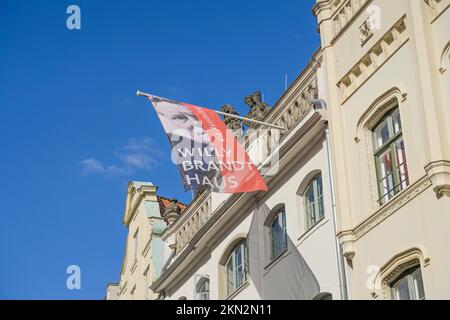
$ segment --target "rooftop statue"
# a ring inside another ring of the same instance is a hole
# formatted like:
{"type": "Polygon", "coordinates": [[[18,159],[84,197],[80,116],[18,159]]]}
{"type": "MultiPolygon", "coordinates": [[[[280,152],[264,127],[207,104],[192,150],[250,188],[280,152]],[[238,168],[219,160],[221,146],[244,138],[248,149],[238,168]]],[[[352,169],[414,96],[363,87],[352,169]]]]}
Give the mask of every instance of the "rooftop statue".
{"type": "MultiPolygon", "coordinates": [[[[270,110],[270,106],[266,103],[262,101],[261,97],[261,93],[260,91],[256,91],[255,93],[246,97],[244,101],[251,109],[247,117],[251,119],[260,121],[264,119],[264,118],[270,110]]],[[[256,127],[258,125],[254,123],[244,123],[247,125],[252,128],[256,127]]]]}

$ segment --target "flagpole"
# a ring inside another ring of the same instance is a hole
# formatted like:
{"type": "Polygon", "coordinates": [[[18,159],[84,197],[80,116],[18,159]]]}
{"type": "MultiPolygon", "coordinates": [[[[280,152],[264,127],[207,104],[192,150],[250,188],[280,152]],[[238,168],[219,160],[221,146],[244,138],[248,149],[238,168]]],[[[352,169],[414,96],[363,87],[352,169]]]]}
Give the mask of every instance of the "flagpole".
{"type": "MultiPolygon", "coordinates": [[[[225,116],[242,120],[249,122],[255,123],[257,124],[266,126],[282,130],[284,130],[284,128],[280,126],[272,124],[269,123],[243,117],[237,115],[226,113],[221,111],[213,110],[217,113],[225,116]]],[[[153,96],[151,95],[146,93],[138,90],[136,94],[138,96],[142,96],[150,98],[153,96]]]]}

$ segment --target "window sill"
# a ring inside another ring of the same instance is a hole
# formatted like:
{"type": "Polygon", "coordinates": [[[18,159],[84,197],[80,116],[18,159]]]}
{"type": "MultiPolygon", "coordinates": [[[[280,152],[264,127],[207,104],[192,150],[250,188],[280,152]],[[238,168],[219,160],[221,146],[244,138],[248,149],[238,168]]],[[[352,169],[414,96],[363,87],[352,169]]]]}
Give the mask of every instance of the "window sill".
{"type": "Polygon", "coordinates": [[[322,218],[315,224],[311,227],[297,239],[298,241],[298,245],[302,244],[307,239],[320,228],[324,225],[328,223],[329,220],[330,219],[325,216],[322,218]]]}
{"type": "Polygon", "coordinates": [[[242,285],[226,298],[226,300],[231,300],[233,299],[240,293],[249,286],[249,282],[247,279],[247,281],[242,284],[242,285]]]}
{"type": "Polygon", "coordinates": [[[279,255],[279,256],[271,261],[268,265],[264,267],[265,273],[262,275],[264,276],[276,265],[283,259],[288,256],[291,252],[286,249],[279,255]]]}

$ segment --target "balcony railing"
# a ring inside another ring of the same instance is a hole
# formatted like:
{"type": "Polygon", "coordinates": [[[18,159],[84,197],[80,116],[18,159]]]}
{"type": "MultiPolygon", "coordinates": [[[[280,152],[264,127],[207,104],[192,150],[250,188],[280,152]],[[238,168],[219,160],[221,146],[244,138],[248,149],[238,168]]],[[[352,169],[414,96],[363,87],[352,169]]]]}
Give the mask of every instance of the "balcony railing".
{"type": "Polygon", "coordinates": [[[189,242],[190,240],[197,232],[206,222],[209,218],[211,213],[211,195],[208,193],[204,193],[197,197],[191,205],[186,208],[182,216],[178,219],[181,221],[176,221],[177,226],[175,235],[176,243],[176,253],[180,252],[189,242]]]}

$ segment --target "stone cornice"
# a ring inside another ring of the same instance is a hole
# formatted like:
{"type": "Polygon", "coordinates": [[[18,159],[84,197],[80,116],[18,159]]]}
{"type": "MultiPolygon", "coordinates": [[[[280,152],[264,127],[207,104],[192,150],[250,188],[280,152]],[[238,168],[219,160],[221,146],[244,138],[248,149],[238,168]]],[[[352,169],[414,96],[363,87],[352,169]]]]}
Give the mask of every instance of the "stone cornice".
{"type": "Polygon", "coordinates": [[[313,5],[312,11],[315,16],[317,16],[324,10],[326,10],[331,9],[331,8],[333,1],[334,0],[318,0],[314,6],[313,5]]]}
{"type": "Polygon", "coordinates": [[[126,207],[124,216],[123,220],[123,224],[128,227],[130,222],[133,218],[136,212],[136,210],[139,205],[145,197],[153,195],[155,197],[158,187],[153,185],[148,184],[142,185],[136,185],[133,181],[129,185],[127,194],[126,207]]]}
{"type": "Polygon", "coordinates": [[[444,196],[450,196],[450,161],[446,160],[441,160],[439,161],[434,161],[428,164],[425,168],[427,174],[431,180],[433,185],[433,189],[439,199],[444,196]]]}

